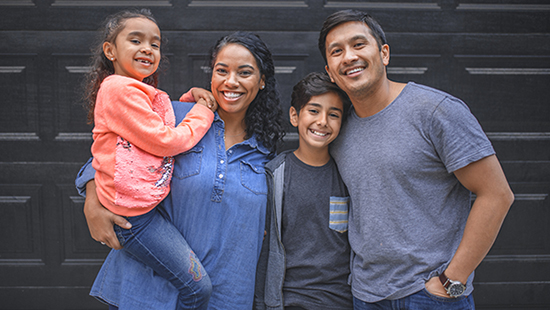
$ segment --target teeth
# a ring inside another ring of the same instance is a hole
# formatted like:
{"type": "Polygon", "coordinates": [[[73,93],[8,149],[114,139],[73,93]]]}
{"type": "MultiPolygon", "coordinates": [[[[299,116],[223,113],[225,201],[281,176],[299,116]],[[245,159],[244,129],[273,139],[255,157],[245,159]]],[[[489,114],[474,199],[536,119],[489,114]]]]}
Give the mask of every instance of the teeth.
{"type": "Polygon", "coordinates": [[[143,63],[150,64],[151,62],[147,60],[137,60],[143,63]]]}
{"type": "Polygon", "coordinates": [[[358,72],[363,71],[363,68],[358,68],[351,70],[347,72],[348,75],[351,74],[358,72]]]}
{"type": "Polygon", "coordinates": [[[224,95],[229,98],[233,99],[234,98],[240,97],[241,95],[240,93],[228,92],[224,92],[224,95]]]}
{"type": "Polygon", "coordinates": [[[319,136],[324,137],[328,135],[328,133],[323,133],[313,130],[310,129],[310,132],[315,135],[319,136]]]}

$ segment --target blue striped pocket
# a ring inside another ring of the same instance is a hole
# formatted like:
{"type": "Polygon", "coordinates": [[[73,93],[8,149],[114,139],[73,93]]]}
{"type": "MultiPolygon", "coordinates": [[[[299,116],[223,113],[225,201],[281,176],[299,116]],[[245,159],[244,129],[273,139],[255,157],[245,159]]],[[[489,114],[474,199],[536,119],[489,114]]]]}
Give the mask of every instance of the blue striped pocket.
{"type": "Polygon", "coordinates": [[[338,197],[330,196],[330,209],[329,226],[331,229],[341,233],[348,231],[348,224],[349,212],[348,214],[349,206],[349,197],[338,197]]]}

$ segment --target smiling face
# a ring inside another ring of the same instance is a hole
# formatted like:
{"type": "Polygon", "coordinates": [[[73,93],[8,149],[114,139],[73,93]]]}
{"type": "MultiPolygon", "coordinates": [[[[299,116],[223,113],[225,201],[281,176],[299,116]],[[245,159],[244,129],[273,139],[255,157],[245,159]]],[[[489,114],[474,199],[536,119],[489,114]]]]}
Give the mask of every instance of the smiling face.
{"type": "Polygon", "coordinates": [[[155,72],[159,65],[161,56],[160,49],[161,40],[159,27],[152,21],[145,18],[132,18],[125,21],[125,26],[117,36],[114,42],[104,42],[103,49],[106,57],[113,62],[114,69],[116,74],[133,78],[141,81],[155,72]]]}
{"type": "Polygon", "coordinates": [[[225,115],[231,114],[233,117],[237,116],[243,119],[249,106],[260,90],[265,86],[265,82],[255,59],[251,52],[240,44],[230,43],[223,47],[219,52],[214,62],[211,83],[212,92],[219,106],[218,112],[223,119],[225,115]]]}
{"type": "Polygon", "coordinates": [[[388,45],[384,45],[379,49],[376,39],[371,33],[367,25],[361,22],[346,22],[335,27],[329,32],[326,38],[326,49],[327,63],[326,70],[332,81],[345,91],[351,98],[364,96],[372,91],[383,82],[386,78],[385,66],[389,64],[389,49],[388,45]]]}
{"type": "Polygon", "coordinates": [[[290,120],[292,125],[298,128],[299,138],[299,150],[304,151],[308,150],[311,152],[328,151],[329,144],[338,136],[342,122],[343,112],[343,105],[342,100],[339,95],[333,92],[328,92],[321,95],[313,96],[310,99],[301,109],[298,114],[294,107],[290,107],[290,120]]]}

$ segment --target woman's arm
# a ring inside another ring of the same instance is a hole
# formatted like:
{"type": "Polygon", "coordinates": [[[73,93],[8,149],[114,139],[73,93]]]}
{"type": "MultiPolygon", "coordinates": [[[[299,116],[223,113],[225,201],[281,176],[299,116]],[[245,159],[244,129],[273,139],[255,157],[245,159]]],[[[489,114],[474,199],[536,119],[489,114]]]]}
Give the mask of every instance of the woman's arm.
{"type": "Polygon", "coordinates": [[[93,239],[99,242],[101,242],[114,249],[118,250],[122,248],[114,231],[113,227],[115,224],[123,228],[127,229],[131,228],[131,224],[124,218],[113,213],[102,206],[96,194],[96,185],[93,179],[86,184],[86,191],[87,193],[84,208],[84,212],[90,233],[93,239]]]}

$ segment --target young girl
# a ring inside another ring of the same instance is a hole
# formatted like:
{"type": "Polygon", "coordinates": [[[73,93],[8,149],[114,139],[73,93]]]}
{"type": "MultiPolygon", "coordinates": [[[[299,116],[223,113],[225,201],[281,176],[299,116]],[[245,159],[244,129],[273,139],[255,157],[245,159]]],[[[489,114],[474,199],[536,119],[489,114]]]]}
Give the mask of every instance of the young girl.
{"type": "Polygon", "coordinates": [[[156,88],[159,76],[157,70],[161,57],[161,34],[156,22],[148,10],[135,11],[123,11],[108,18],[105,25],[103,41],[95,54],[93,69],[88,78],[87,98],[89,102],[89,120],[94,122],[92,151],[98,197],[101,203],[112,212],[126,217],[133,227],[129,231],[115,225],[115,231],[124,250],[151,267],[156,272],[167,279],[179,290],[178,309],[202,309],[207,307],[211,291],[211,282],[203,267],[181,234],[165,217],[165,212],[161,206],[155,207],[168,195],[174,161],[173,156],[191,149],[207,132],[213,120],[216,104],[201,99],[188,113],[180,124],[176,127],[174,113],[168,94],[156,88]]]}

